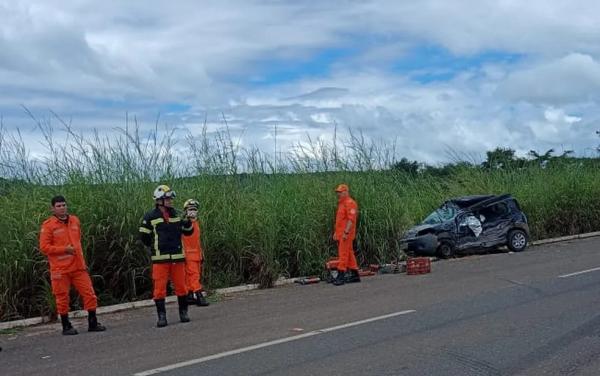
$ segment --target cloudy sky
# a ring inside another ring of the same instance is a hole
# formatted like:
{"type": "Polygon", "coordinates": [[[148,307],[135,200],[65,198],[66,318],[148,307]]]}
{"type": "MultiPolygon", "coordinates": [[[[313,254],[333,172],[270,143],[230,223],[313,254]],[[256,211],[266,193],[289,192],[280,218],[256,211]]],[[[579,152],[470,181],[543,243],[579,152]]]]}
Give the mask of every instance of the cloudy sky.
{"type": "Polygon", "coordinates": [[[88,132],[95,128],[104,133],[125,125],[125,115],[136,116],[144,128],[152,129],[159,113],[161,123],[198,134],[206,118],[209,132],[224,128],[223,115],[242,144],[272,151],[276,126],[278,147],[284,149],[307,138],[331,140],[336,123],[340,134],[352,128],[375,140],[395,140],[399,156],[429,162],[447,162],[450,149],[477,156],[497,146],[512,147],[519,152],[575,149],[579,155],[591,155],[600,141],[594,131],[600,128],[600,7],[599,1],[489,0],[291,1],[263,0],[182,1],[0,0],[0,110],[5,130],[21,129],[33,151],[40,150],[34,124],[22,107],[26,106],[36,117],[52,119],[52,111],[70,122],[78,131],[88,132]]]}

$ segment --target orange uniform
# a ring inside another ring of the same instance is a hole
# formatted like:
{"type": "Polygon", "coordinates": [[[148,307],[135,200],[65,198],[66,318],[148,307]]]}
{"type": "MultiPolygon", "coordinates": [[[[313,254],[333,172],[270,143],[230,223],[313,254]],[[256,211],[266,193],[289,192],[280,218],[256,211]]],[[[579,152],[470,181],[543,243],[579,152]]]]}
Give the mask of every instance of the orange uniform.
{"type": "Polygon", "coordinates": [[[341,198],[338,202],[336,216],[334,237],[338,242],[338,254],[339,262],[337,268],[341,272],[345,272],[348,268],[353,269],[358,269],[357,263],[353,248],[353,242],[355,238],[356,230],[356,223],[358,215],[358,205],[351,197],[347,196],[341,198]],[[345,240],[344,238],[344,233],[348,221],[353,222],[347,235],[345,240]]]}
{"type": "Polygon", "coordinates": [[[187,292],[185,289],[185,264],[181,262],[176,263],[154,263],[152,266],[152,278],[154,283],[153,292],[153,300],[161,299],[165,299],[167,294],[167,285],[169,278],[173,283],[174,289],[176,296],[185,296],[187,292]]]}
{"type": "Polygon", "coordinates": [[[182,236],[182,243],[184,251],[185,259],[186,283],[187,292],[195,292],[203,289],[201,280],[202,276],[203,250],[202,250],[200,237],[201,233],[199,222],[198,220],[192,221],[193,227],[193,233],[189,236],[182,236]]]}
{"type": "Polygon", "coordinates": [[[52,290],[56,300],[57,311],[61,316],[69,313],[69,291],[72,284],[83,298],[84,308],[89,311],[97,309],[97,299],[88,272],[81,245],[81,239],[80,220],[74,215],[69,215],[64,222],[55,216],[50,217],[42,224],[39,241],[40,249],[48,258],[50,266],[52,290]],[[66,253],[66,249],[70,244],[74,249],[73,254],[66,253]]]}
{"type": "Polygon", "coordinates": [[[145,215],[139,230],[141,235],[142,242],[146,245],[152,247],[152,278],[154,283],[153,294],[153,299],[158,300],[165,299],[167,291],[167,284],[170,277],[174,286],[176,296],[185,296],[187,292],[185,286],[185,262],[181,240],[182,235],[191,236],[192,227],[189,220],[183,220],[175,209],[171,208],[166,208],[164,214],[157,206],[145,215]]]}

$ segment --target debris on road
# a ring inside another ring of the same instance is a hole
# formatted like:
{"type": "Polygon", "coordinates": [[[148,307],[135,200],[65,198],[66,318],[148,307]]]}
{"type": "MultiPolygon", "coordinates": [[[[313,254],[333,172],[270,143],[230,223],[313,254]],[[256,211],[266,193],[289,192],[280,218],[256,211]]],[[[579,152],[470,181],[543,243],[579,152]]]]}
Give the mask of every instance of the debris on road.
{"type": "Polygon", "coordinates": [[[375,272],[369,269],[363,269],[359,270],[359,276],[361,277],[372,276],[376,274],[375,272]]]}
{"type": "Polygon", "coordinates": [[[318,283],[321,281],[321,278],[316,276],[311,276],[309,277],[304,277],[296,280],[295,283],[300,283],[298,284],[304,285],[318,283]]]}

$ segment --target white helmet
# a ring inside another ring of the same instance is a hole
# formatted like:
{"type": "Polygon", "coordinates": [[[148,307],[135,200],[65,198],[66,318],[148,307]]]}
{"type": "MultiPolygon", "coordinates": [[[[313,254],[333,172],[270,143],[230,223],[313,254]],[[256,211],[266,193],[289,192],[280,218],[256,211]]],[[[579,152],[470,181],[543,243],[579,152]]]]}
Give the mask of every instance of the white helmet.
{"type": "Polygon", "coordinates": [[[155,190],[153,194],[153,196],[155,200],[168,198],[175,198],[176,196],[175,191],[171,190],[169,186],[165,185],[159,185],[155,190]]]}
{"type": "Polygon", "coordinates": [[[197,200],[193,199],[189,199],[185,201],[183,208],[184,210],[193,209],[198,210],[199,206],[199,202],[197,200]]]}

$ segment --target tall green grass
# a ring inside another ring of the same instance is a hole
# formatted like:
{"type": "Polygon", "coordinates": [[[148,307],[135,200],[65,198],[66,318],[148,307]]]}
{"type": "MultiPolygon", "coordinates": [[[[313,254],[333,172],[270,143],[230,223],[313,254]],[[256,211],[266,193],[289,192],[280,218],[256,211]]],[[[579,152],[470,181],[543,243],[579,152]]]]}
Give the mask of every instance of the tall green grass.
{"type": "Polygon", "coordinates": [[[269,286],[280,276],[297,276],[319,273],[328,257],[335,254],[335,246],[331,239],[336,203],[333,187],[342,182],[348,183],[360,207],[357,241],[359,261],[363,264],[388,261],[401,255],[399,240],[403,232],[449,197],[470,194],[510,192],[518,199],[529,218],[533,237],[538,238],[600,230],[600,172],[598,160],[558,164],[548,168],[532,167],[508,170],[491,170],[462,164],[444,176],[427,172],[414,174],[388,169],[396,160],[393,146],[372,143],[353,133],[343,142],[328,143],[310,140],[290,153],[275,158],[254,148],[241,148],[233,143],[226,129],[215,135],[186,136],[178,142],[175,133],[158,129],[143,135],[135,120],[109,138],[96,133],[80,136],[68,124],[62,123],[62,141],[57,143],[54,129],[46,122],[37,122],[46,137],[46,157],[36,160],[32,158],[19,135],[0,131],[0,174],[0,202],[4,212],[0,222],[0,320],[51,314],[54,309],[46,261],[37,248],[39,225],[49,214],[49,199],[56,194],[65,194],[71,212],[79,216],[82,223],[84,248],[96,290],[102,305],[151,297],[150,256],[138,240],[139,222],[144,212],[153,207],[152,192],[158,182],[170,184],[178,193],[177,205],[192,197],[199,200],[206,260],[205,269],[206,286],[215,288],[251,282],[269,286]]]}

